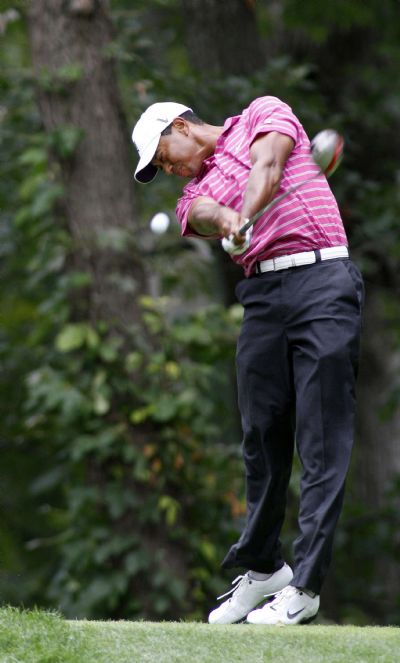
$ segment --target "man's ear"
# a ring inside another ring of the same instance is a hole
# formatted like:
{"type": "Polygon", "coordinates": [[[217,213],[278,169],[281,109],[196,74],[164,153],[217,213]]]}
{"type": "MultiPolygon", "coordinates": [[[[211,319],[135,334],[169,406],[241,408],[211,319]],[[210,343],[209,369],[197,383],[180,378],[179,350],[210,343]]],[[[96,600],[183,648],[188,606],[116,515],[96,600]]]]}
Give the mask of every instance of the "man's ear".
{"type": "Polygon", "coordinates": [[[172,125],[174,127],[181,133],[187,136],[189,133],[189,127],[187,122],[184,118],[178,117],[173,120],[172,125]]]}

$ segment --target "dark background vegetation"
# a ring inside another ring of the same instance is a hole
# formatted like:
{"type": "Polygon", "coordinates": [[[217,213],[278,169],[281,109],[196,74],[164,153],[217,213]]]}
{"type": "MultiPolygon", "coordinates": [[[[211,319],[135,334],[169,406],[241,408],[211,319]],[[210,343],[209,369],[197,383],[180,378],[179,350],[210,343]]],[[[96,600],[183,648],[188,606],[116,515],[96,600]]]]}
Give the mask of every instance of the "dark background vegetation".
{"type": "MultiPolygon", "coordinates": [[[[343,165],[330,182],[340,205],[353,257],[363,270],[367,291],[359,391],[358,431],[344,510],[336,538],[334,561],[323,593],[322,618],[339,622],[399,624],[400,379],[400,273],[400,28],[398,0],[318,3],[313,0],[125,0],[38,0],[1,2],[0,197],[1,208],[0,397],[0,596],[5,604],[59,608],[68,617],[108,618],[203,619],[232,576],[219,570],[219,563],[241,527],[245,512],[234,372],[235,340],[242,315],[232,292],[241,275],[217,244],[181,239],[176,220],[163,237],[151,234],[148,220],[161,209],[174,217],[174,206],[181,184],[161,175],[153,185],[140,187],[132,180],[136,156],[130,142],[130,130],[141,112],[152,102],[171,99],[191,105],[205,120],[217,124],[241,111],[256,95],[276,94],[292,106],[310,136],[330,125],[342,132],[347,143],[343,165]]],[[[300,469],[297,462],[290,490],[288,516],[283,536],[288,562],[294,537],[300,469]]]]}

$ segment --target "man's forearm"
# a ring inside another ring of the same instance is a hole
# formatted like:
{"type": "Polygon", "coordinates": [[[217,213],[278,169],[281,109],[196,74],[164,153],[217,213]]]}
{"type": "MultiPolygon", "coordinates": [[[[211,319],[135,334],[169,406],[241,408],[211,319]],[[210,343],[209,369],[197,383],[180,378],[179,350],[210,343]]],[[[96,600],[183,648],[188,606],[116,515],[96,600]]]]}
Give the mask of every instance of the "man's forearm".
{"type": "Polygon", "coordinates": [[[239,244],[243,242],[244,238],[238,233],[240,227],[243,222],[238,212],[226,206],[221,205],[209,197],[199,197],[193,202],[189,212],[188,220],[190,225],[198,234],[210,237],[230,237],[232,234],[235,238],[235,242],[239,244]]]}
{"type": "Polygon", "coordinates": [[[192,204],[189,214],[188,220],[191,227],[199,234],[208,236],[213,235],[221,235],[221,230],[219,220],[220,205],[211,198],[205,197],[198,197],[192,204]]]}
{"type": "Polygon", "coordinates": [[[276,132],[272,132],[261,136],[253,143],[250,149],[250,155],[252,164],[245,192],[241,214],[244,217],[249,218],[261,209],[272,200],[278,191],[283,171],[286,163],[294,146],[294,141],[289,136],[276,132]]]}

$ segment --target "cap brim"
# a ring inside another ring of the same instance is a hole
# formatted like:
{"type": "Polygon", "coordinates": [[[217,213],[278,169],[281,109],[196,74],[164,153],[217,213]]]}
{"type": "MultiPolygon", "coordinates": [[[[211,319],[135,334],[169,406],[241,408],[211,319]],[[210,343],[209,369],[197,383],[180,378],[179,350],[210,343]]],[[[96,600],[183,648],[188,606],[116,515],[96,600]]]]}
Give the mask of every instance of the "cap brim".
{"type": "Polygon", "coordinates": [[[157,149],[160,138],[159,133],[149,144],[146,148],[142,155],[136,168],[134,176],[136,181],[143,183],[148,183],[154,179],[158,171],[157,167],[151,164],[153,158],[157,149]]]}

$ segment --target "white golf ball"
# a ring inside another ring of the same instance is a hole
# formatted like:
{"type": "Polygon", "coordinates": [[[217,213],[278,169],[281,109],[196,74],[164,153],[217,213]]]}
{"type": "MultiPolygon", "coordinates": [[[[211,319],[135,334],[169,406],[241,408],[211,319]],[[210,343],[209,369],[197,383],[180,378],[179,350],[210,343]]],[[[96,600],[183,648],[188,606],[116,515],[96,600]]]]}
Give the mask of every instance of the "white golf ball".
{"type": "Polygon", "coordinates": [[[153,217],[150,222],[150,227],[152,232],[160,235],[165,233],[169,227],[170,221],[169,217],[166,213],[162,212],[157,212],[153,217]]]}

